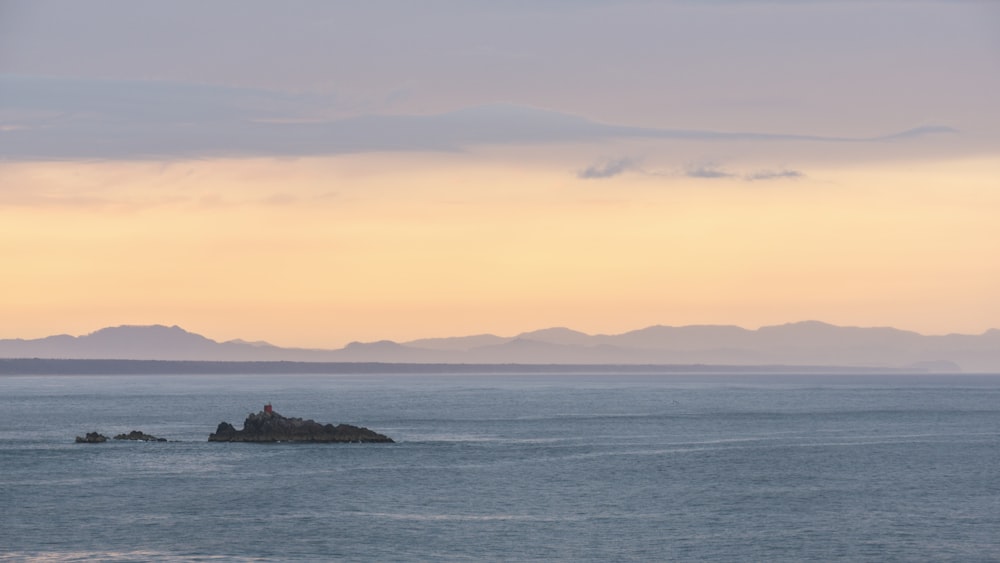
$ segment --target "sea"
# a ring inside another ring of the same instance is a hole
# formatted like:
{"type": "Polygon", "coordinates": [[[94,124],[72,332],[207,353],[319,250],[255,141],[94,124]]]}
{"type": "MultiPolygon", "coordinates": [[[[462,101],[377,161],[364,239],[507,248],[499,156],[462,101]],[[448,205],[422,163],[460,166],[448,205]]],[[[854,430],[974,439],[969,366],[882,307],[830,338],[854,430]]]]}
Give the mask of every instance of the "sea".
{"type": "Polygon", "coordinates": [[[1000,375],[885,375],[621,373],[609,368],[606,372],[281,375],[0,376],[0,561],[1000,561],[1000,375]],[[240,428],[246,415],[262,410],[267,402],[281,415],[364,426],[394,438],[395,444],[208,443],[207,438],[223,420],[240,428]],[[94,430],[108,436],[135,429],[170,441],[75,444],[74,437],[94,430]]]}

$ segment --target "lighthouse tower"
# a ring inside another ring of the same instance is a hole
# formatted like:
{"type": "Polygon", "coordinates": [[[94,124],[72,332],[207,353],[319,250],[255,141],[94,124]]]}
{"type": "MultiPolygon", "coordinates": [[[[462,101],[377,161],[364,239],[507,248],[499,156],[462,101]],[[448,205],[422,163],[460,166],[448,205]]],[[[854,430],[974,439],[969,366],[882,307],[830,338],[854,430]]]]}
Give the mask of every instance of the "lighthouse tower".
{"type": "Polygon", "coordinates": [[[266,403],[264,407],[264,413],[269,414],[273,413],[272,405],[270,403],[266,403]]]}

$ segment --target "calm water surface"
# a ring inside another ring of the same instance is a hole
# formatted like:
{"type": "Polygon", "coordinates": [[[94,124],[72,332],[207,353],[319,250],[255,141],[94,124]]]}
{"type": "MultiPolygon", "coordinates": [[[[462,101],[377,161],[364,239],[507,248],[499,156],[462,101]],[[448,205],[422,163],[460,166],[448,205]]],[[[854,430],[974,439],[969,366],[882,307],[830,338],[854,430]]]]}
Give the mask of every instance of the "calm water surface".
{"type": "Polygon", "coordinates": [[[81,561],[245,561],[268,560],[419,561],[664,561],[1000,561],[1000,376],[830,376],[526,375],[122,376],[0,377],[0,560],[81,561]],[[230,444],[205,441],[221,420],[240,426],[244,417],[267,402],[283,415],[366,426],[397,439],[397,444],[230,444]],[[95,430],[109,436],[135,429],[173,440],[168,443],[73,444],[73,437],[95,430]]]}

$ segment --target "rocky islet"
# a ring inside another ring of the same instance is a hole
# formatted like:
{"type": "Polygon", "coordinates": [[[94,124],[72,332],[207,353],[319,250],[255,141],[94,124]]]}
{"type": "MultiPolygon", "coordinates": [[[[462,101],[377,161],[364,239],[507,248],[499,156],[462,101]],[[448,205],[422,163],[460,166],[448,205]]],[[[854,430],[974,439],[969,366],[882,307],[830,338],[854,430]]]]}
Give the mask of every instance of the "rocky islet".
{"type": "Polygon", "coordinates": [[[292,418],[283,416],[271,409],[270,405],[266,405],[263,411],[248,416],[245,420],[242,431],[227,422],[221,422],[215,432],[207,440],[215,442],[300,442],[323,443],[393,443],[392,439],[367,428],[344,424],[335,425],[329,424],[322,424],[310,419],[292,418]]]}
{"type": "MultiPolygon", "coordinates": [[[[286,417],[274,411],[269,403],[262,411],[248,415],[241,430],[237,430],[233,425],[227,422],[221,422],[214,433],[209,435],[208,442],[246,442],[263,443],[286,442],[315,443],[394,443],[391,438],[366,428],[345,424],[322,424],[310,419],[286,417]]],[[[166,442],[167,440],[136,430],[126,433],[122,433],[114,436],[114,440],[154,442],[166,442]]],[[[105,443],[109,438],[95,431],[76,437],[75,443],[105,443]]]]}

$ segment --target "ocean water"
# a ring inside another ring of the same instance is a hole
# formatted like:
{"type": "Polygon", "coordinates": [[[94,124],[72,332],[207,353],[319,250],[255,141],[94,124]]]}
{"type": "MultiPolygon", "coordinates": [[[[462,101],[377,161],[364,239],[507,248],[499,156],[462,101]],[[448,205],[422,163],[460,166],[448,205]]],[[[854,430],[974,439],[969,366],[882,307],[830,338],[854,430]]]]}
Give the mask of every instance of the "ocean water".
{"type": "Polygon", "coordinates": [[[75,561],[893,561],[1000,561],[1000,376],[857,376],[609,374],[218,376],[108,376],[0,377],[0,560],[75,561]],[[366,426],[395,438],[396,444],[230,444],[205,441],[221,420],[240,424],[269,401],[281,415],[366,426]],[[74,436],[95,430],[109,436],[135,429],[173,440],[167,443],[114,442],[95,445],[73,443],[74,436]]]}

